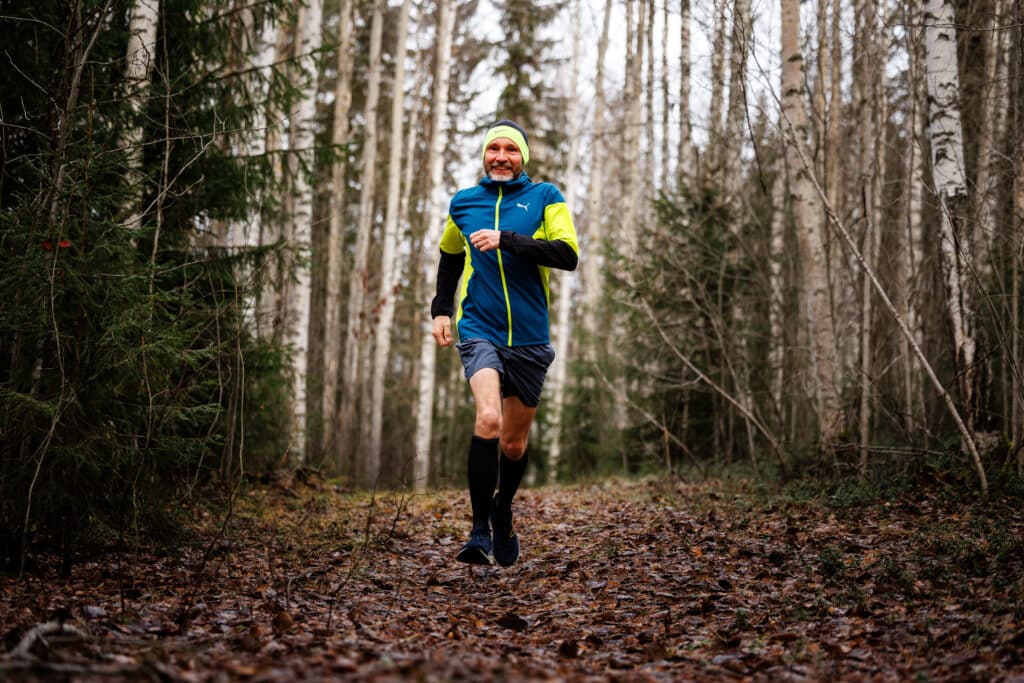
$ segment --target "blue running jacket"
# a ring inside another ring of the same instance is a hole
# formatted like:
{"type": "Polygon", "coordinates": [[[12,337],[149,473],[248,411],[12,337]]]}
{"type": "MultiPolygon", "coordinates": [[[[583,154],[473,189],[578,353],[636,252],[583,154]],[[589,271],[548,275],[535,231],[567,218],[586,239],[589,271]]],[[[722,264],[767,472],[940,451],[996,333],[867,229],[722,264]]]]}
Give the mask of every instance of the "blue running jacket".
{"type": "Polygon", "coordinates": [[[452,303],[460,275],[465,271],[456,320],[459,339],[482,338],[502,346],[519,346],[549,343],[550,267],[573,271],[578,263],[579,246],[571,214],[560,191],[550,183],[535,183],[523,172],[516,180],[501,182],[485,177],[476,186],[459,191],[451,200],[447,222],[440,242],[441,256],[438,270],[437,293],[431,305],[431,316],[452,315],[452,303]],[[479,229],[495,229],[502,232],[499,249],[482,252],[470,245],[469,235],[479,229]]]}

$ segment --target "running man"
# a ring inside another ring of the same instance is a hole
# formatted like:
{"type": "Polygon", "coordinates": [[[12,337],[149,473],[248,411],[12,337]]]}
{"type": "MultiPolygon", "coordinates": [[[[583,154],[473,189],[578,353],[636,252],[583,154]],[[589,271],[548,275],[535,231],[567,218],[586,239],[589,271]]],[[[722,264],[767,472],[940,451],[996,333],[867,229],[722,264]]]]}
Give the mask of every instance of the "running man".
{"type": "Polygon", "coordinates": [[[571,214],[559,189],[550,183],[533,183],[523,170],[530,157],[526,130],[510,120],[499,120],[486,131],[482,152],[485,176],[473,187],[460,190],[452,198],[440,248],[436,295],[431,304],[434,338],[441,347],[451,346],[454,295],[462,273],[466,271],[456,318],[459,340],[457,346],[477,409],[467,466],[473,524],[469,540],[455,558],[467,564],[490,565],[490,555],[501,566],[511,566],[519,558],[520,544],[512,522],[512,503],[528,463],[527,437],[536,412],[546,373],[555,356],[549,337],[549,268],[574,270],[578,263],[579,246],[571,214]]]}

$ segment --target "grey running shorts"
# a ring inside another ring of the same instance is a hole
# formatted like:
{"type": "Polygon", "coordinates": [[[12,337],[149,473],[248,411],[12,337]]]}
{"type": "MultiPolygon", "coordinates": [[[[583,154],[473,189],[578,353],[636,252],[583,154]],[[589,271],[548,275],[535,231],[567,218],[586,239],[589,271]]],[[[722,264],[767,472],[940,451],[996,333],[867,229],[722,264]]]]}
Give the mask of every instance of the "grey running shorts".
{"type": "Polygon", "coordinates": [[[465,371],[465,376],[468,381],[479,369],[492,368],[498,372],[501,379],[501,391],[503,397],[516,396],[528,407],[537,407],[547,370],[555,358],[555,351],[550,344],[533,345],[513,347],[499,346],[485,339],[473,338],[460,341],[457,346],[465,371]]]}

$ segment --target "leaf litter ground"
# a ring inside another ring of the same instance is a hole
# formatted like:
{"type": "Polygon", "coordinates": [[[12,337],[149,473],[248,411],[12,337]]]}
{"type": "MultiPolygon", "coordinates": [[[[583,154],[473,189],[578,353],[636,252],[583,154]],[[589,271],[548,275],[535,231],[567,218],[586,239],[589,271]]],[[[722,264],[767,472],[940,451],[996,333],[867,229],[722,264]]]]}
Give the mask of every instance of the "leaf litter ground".
{"type": "Polygon", "coordinates": [[[125,553],[78,564],[70,581],[45,574],[0,578],[0,632],[4,637],[0,680],[68,680],[281,681],[294,680],[652,680],[935,680],[1024,681],[1024,513],[1006,501],[964,506],[923,495],[913,501],[824,504],[819,500],[769,500],[720,483],[628,482],[526,490],[517,498],[516,517],[524,550],[512,568],[463,566],[452,561],[468,527],[466,493],[451,492],[352,497],[316,480],[254,489],[237,496],[231,516],[194,508],[199,541],[170,554],[125,553]]]}

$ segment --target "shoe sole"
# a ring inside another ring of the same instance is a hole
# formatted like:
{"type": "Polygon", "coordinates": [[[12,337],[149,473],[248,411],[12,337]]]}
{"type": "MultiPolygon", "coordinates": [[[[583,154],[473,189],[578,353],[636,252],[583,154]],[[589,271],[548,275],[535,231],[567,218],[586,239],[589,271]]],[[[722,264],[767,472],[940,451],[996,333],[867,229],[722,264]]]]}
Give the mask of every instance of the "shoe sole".
{"type": "Polygon", "coordinates": [[[487,554],[480,548],[471,548],[461,550],[455,559],[460,562],[472,565],[480,565],[489,566],[491,562],[487,554]]]}

